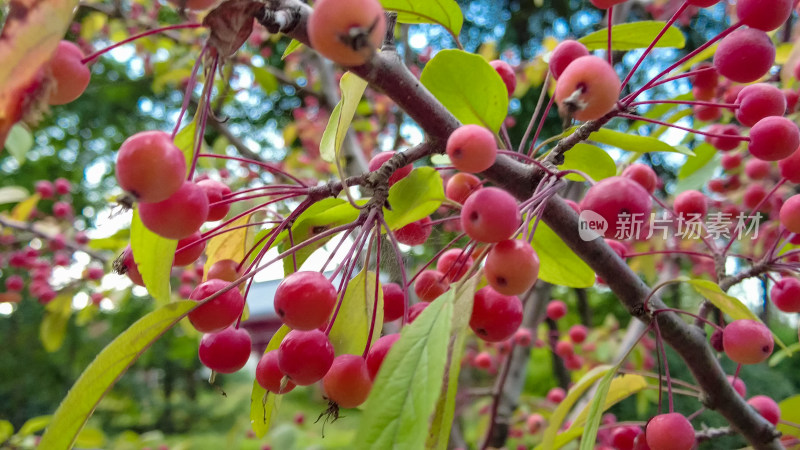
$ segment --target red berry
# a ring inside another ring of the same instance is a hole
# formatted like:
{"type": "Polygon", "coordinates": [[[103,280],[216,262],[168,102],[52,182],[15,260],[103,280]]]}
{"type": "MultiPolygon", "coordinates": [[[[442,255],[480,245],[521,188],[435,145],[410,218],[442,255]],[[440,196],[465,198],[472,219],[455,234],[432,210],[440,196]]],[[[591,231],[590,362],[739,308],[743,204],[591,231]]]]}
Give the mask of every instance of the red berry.
{"type": "Polygon", "coordinates": [[[441,272],[432,270],[425,270],[418,276],[414,284],[415,293],[423,302],[430,302],[437,298],[449,289],[450,285],[449,281],[441,272]]]}
{"type": "Polygon", "coordinates": [[[135,134],[124,141],[118,153],[116,168],[116,176],[120,187],[129,192],[138,200],[142,202],[153,203],[165,200],[178,191],[184,183],[186,172],[185,156],[174,144],[169,134],[159,131],[147,131],[135,134]]]}
{"type": "Polygon", "coordinates": [[[445,194],[447,198],[456,202],[463,204],[470,195],[475,191],[481,188],[481,180],[475,176],[469,173],[459,172],[452,176],[447,182],[445,190],[445,194]]]}
{"type": "Polygon", "coordinates": [[[559,387],[556,387],[549,390],[546,396],[547,400],[553,403],[557,404],[564,400],[566,393],[564,389],[559,387]]]}
{"type": "Polygon", "coordinates": [[[60,105],[68,103],[78,98],[84,92],[88,85],[91,77],[91,74],[88,68],[82,61],[84,54],[77,45],[71,42],[62,40],[59,44],[49,63],[49,68],[52,78],[55,82],[50,94],[48,102],[51,105],[60,105]]]}
{"type": "Polygon", "coordinates": [[[130,244],[125,250],[122,255],[121,264],[123,270],[119,273],[125,273],[131,281],[135,284],[141,286],[145,286],[141,275],[138,270],[138,266],[135,262],[130,244]]]}
{"type": "Polygon", "coordinates": [[[384,309],[384,323],[393,321],[403,316],[406,300],[404,292],[402,287],[395,283],[383,283],[382,285],[384,309]]]}
{"type": "Polygon", "coordinates": [[[732,136],[731,138],[710,136],[706,137],[706,141],[720,151],[729,151],[737,148],[741,144],[742,140],[734,138],[740,136],[739,129],[736,125],[728,124],[726,125],[713,125],[709,127],[708,132],[720,135],[727,135],[732,136]]]}
{"type": "Polygon", "coordinates": [[[505,295],[521,295],[533,286],[537,280],[540,266],[538,255],[531,245],[525,241],[516,239],[502,241],[494,245],[487,256],[484,268],[484,273],[490,285],[498,292],[505,295]]]}
{"type": "Polygon", "coordinates": [[[274,298],[274,309],[283,322],[289,327],[296,330],[312,330],[318,328],[326,323],[330,317],[336,303],[337,291],[331,282],[322,273],[309,271],[300,271],[286,277],[277,288],[274,298]]]}
{"type": "MultiPolygon", "coordinates": [[[[392,151],[388,151],[379,153],[370,160],[368,164],[368,171],[374,171],[379,170],[385,162],[393,157],[396,152],[392,151]]],[[[390,186],[394,184],[409,175],[413,169],[413,165],[410,164],[399,168],[390,176],[388,181],[390,186]]],[[[327,1],[331,4],[331,0],[327,1]]]]}
{"type": "Polygon", "coordinates": [[[14,292],[18,292],[22,290],[24,286],[24,281],[21,276],[17,275],[12,275],[5,279],[5,286],[8,291],[14,292]]]}
{"type": "Polygon", "coordinates": [[[578,324],[571,327],[569,331],[569,335],[572,342],[579,344],[585,341],[586,337],[587,337],[588,331],[586,327],[578,324]]]}
{"type": "Polygon", "coordinates": [[[377,340],[372,346],[369,351],[366,360],[367,367],[371,379],[374,380],[387,354],[393,345],[400,337],[399,333],[385,335],[377,340]]]}
{"type": "Polygon", "coordinates": [[[208,213],[208,200],[204,191],[195,184],[190,182],[185,182],[178,191],[164,201],[153,203],[139,203],[139,210],[140,219],[147,228],[158,235],[168,239],[182,239],[191,235],[198,230],[206,220],[208,213]]]}
{"type": "Polygon", "coordinates": [[[790,232],[800,234],[800,195],[794,195],[786,200],[781,207],[779,215],[781,224],[790,232]]]}
{"type": "Polygon", "coordinates": [[[314,8],[308,20],[307,30],[309,39],[312,47],[324,56],[344,66],[356,66],[364,64],[380,46],[383,41],[386,31],[386,23],[384,13],[380,3],[376,0],[320,0],[314,3],[314,8]]]}
{"type": "Polygon", "coordinates": [[[614,429],[611,435],[611,444],[615,450],[633,450],[635,441],[637,436],[642,433],[642,429],[637,426],[622,426],[614,429]]]}
{"type": "Polygon", "coordinates": [[[759,395],[750,398],[747,402],[753,408],[769,422],[773,425],[775,425],[779,422],[781,413],[778,404],[771,398],[763,395],[759,395]]]}
{"type": "Polygon", "coordinates": [[[563,301],[559,300],[553,300],[548,303],[546,310],[546,316],[552,320],[556,321],[560,319],[566,315],[567,311],[567,306],[563,301]]]}
{"type": "Polygon", "coordinates": [[[765,31],[771,31],[780,27],[791,16],[793,0],[772,0],[767,4],[760,0],[737,0],[736,5],[736,14],[739,19],[739,21],[750,27],[765,31]]]}
{"type": "Polygon", "coordinates": [[[499,60],[494,60],[489,63],[498,73],[506,86],[509,97],[512,97],[516,87],[517,82],[515,73],[513,68],[507,63],[503,61],[499,60]]]}
{"type": "Polygon", "coordinates": [[[516,200],[507,192],[499,188],[489,187],[474,192],[465,202],[461,212],[461,222],[464,230],[470,238],[480,242],[490,243],[499,242],[511,238],[521,224],[521,215],[516,200]]]}
{"type": "Polygon", "coordinates": [[[574,347],[572,343],[568,341],[558,341],[555,346],[554,351],[559,357],[565,359],[574,354],[574,347]]]}
{"type": "Polygon", "coordinates": [[[739,28],[721,40],[714,55],[713,62],[719,73],[732,81],[740,83],[749,83],[757,80],[766,74],[774,63],[776,51],[771,39],[764,31],[752,28],[739,28]]]}
{"type": "Polygon", "coordinates": [[[637,182],[649,193],[653,193],[658,185],[658,177],[652,168],[644,164],[638,163],[634,163],[628,167],[622,172],[621,176],[629,178],[637,182]]]}
{"type": "Polygon", "coordinates": [[[210,221],[215,221],[223,219],[227,214],[230,209],[230,203],[221,204],[221,202],[225,196],[231,194],[231,189],[225,184],[221,182],[209,179],[208,179],[197,182],[197,185],[204,190],[208,198],[209,210],[207,220],[210,221]]]}
{"type": "Polygon", "coordinates": [[[60,195],[65,195],[71,193],[71,183],[67,179],[63,178],[58,178],[54,181],[54,185],[56,192],[60,195]]]}
{"type": "Polygon", "coordinates": [[[739,94],[735,103],[740,106],[736,111],[736,117],[739,122],[746,126],[752,126],[762,119],[769,116],[783,116],[786,110],[786,99],[783,93],[777,88],[764,82],[746,86],[739,94]]]}
{"type": "Polygon", "coordinates": [[[668,413],[659,415],[652,418],[647,424],[645,434],[647,443],[652,450],[691,450],[695,444],[695,431],[688,419],[679,413],[668,413]]]}
{"type": "Polygon", "coordinates": [[[527,431],[531,434],[535,434],[539,432],[543,427],[545,423],[544,417],[540,414],[536,413],[537,414],[531,414],[527,417],[526,422],[526,427],[527,431]]]}
{"type": "Polygon", "coordinates": [[[782,177],[793,183],[800,183],[800,150],[795,150],[792,154],[778,162],[778,166],[782,177]]]}
{"type": "Polygon", "coordinates": [[[776,282],[771,289],[770,293],[770,297],[773,303],[779,310],[790,313],[800,312],[800,280],[790,277],[784,277],[776,282]]]}
{"type": "Polygon", "coordinates": [[[197,231],[184,239],[179,240],[173,263],[174,266],[184,266],[192,263],[199,259],[205,249],[206,241],[202,239],[201,232],[197,231]]]}
{"type": "MultiPolygon", "coordinates": [[[[206,333],[220,330],[227,327],[239,318],[243,310],[245,301],[238,289],[232,288],[213,299],[198,307],[188,314],[189,320],[197,330],[206,333]]],[[[200,284],[191,294],[189,298],[199,302],[219,292],[230,285],[229,283],[218,279],[213,279],[200,284]]]]}
{"type": "Polygon", "coordinates": [[[769,162],[760,160],[761,159],[751,158],[745,165],[745,175],[752,180],[760,180],[768,177],[771,171],[772,166],[769,162]]]}
{"type": "Polygon", "coordinates": [[[251,350],[251,339],[249,333],[243,328],[238,329],[230,327],[218,332],[204,334],[201,340],[198,353],[201,362],[214,371],[221,373],[233,373],[241,369],[247,362],[249,358],[251,350]]]}
{"type": "Polygon", "coordinates": [[[365,360],[359,355],[343,354],[335,358],[331,367],[323,379],[323,386],[328,399],[335,402],[342,408],[353,408],[362,404],[367,398],[372,387],[372,381],[365,360]]]}
{"type": "Polygon", "coordinates": [[[422,312],[425,308],[426,309],[431,303],[424,301],[412,305],[409,309],[408,314],[408,319],[407,323],[412,323],[422,312]]]}
{"type": "Polygon", "coordinates": [[[73,213],[72,207],[69,203],[63,202],[57,202],[53,204],[53,216],[57,218],[65,219],[70,217],[73,213]]]}
{"type": "Polygon", "coordinates": [[[44,180],[40,180],[35,183],[35,191],[44,199],[48,199],[53,197],[55,192],[54,186],[50,181],[44,180]]]}
{"type": "Polygon", "coordinates": [[[740,396],[745,397],[746,395],[746,386],[744,382],[739,378],[735,378],[729,374],[727,377],[729,383],[731,383],[734,389],[740,396]]]}
{"type": "Polygon", "coordinates": [[[312,384],[322,379],[331,367],[334,359],[334,350],[327,336],[321,331],[315,329],[309,331],[291,330],[280,344],[278,359],[279,368],[285,374],[297,385],[304,386],[312,384]]]}
{"type": "Polygon", "coordinates": [[[473,264],[472,258],[464,253],[463,249],[455,248],[454,249],[450,249],[441,254],[437,262],[436,268],[438,272],[442,273],[449,282],[455,282],[460,280],[469,270],[473,264]]]}
{"type": "Polygon", "coordinates": [[[209,280],[214,279],[219,279],[225,281],[232,282],[239,278],[240,275],[238,269],[238,262],[231,259],[225,259],[221,260],[218,260],[209,267],[207,279],[209,280]]]}
{"type": "Polygon", "coordinates": [[[769,357],[773,350],[774,342],[772,335],[768,328],[760,322],[753,320],[742,319],[733,321],[724,328],[723,337],[723,345],[726,355],[732,360],[740,364],[757,364],[769,357]]]}
{"type": "Polygon", "coordinates": [[[771,116],[761,120],[751,128],[750,137],[750,142],[748,148],[751,154],[757,158],[767,161],[774,161],[783,159],[793,154],[800,145],[800,131],[795,123],[784,117],[771,116]]]}
{"type": "Polygon", "coordinates": [[[256,368],[255,378],[260,386],[266,390],[278,394],[284,394],[289,392],[294,389],[295,384],[287,378],[285,384],[283,384],[284,373],[280,369],[278,365],[278,350],[273,350],[263,354],[256,368]]]}
{"type": "Polygon", "coordinates": [[[674,202],[674,210],[677,215],[686,219],[691,219],[694,217],[703,218],[707,212],[707,199],[705,195],[698,191],[694,190],[689,190],[683,192],[677,196],[674,202]]]}
{"type": "Polygon", "coordinates": [[[605,59],[591,55],[578,58],[571,62],[559,77],[554,96],[561,109],[569,112],[576,120],[585,121],[598,119],[612,110],[619,98],[621,83],[616,71],[605,59]]]}
{"type": "Polygon", "coordinates": [[[649,193],[639,184],[629,178],[617,176],[604,179],[590,187],[580,205],[582,212],[591,211],[601,216],[609,224],[605,235],[609,237],[625,236],[625,223],[629,224],[644,221],[649,219],[652,205],[649,193]]]}
{"type": "Polygon", "coordinates": [[[509,338],[516,332],[522,321],[522,304],[518,297],[504,295],[499,293],[489,286],[479,289],[475,294],[472,314],[470,320],[470,328],[482,339],[489,342],[499,342],[509,338]]]}
{"type": "Polygon", "coordinates": [[[430,217],[426,217],[415,222],[410,223],[395,231],[394,230],[394,235],[398,242],[411,246],[420,245],[426,242],[432,231],[431,221],[430,217]]]}
{"type": "Polygon", "coordinates": [[[591,55],[583,43],[573,40],[564,40],[556,46],[551,55],[549,63],[549,69],[556,80],[561,75],[571,62],[581,57],[591,55]]]}
{"type": "Polygon", "coordinates": [[[492,132],[482,126],[469,124],[461,126],[450,135],[447,141],[446,150],[452,164],[459,170],[463,172],[476,173],[481,172],[489,168],[495,161],[497,149],[494,136],[492,132]]]}

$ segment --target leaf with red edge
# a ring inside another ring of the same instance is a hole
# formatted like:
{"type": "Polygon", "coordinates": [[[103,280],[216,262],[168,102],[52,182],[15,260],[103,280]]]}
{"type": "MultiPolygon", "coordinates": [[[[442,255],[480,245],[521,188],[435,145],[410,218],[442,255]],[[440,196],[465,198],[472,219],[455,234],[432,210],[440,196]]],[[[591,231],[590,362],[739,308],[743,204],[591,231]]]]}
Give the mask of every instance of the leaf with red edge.
{"type": "Polygon", "coordinates": [[[46,65],[66,32],[72,19],[73,13],[78,4],[78,0],[11,0],[8,17],[0,37],[0,82],[0,148],[2,148],[6,138],[13,125],[21,120],[35,120],[46,106],[47,90],[47,80],[46,65]]]}

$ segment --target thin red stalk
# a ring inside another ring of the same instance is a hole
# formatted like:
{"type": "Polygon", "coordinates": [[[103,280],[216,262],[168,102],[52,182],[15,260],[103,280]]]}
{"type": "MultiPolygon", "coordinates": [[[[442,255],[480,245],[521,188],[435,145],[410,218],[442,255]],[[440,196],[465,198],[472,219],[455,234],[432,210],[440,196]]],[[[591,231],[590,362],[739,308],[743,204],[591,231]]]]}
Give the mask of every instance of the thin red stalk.
{"type": "Polygon", "coordinates": [[[653,49],[657,43],[685,10],[689,5],[688,1],[685,0],[683,4],[679,7],[668,21],[667,21],[662,29],[653,41],[639,58],[624,80],[621,85],[621,91],[623,90],[641,64],[653,49]]]}
{"type": "Polygon", "coordinates": [[[625,254],[624,258],[662,254],[676,254],[693,256],[702,257],[708,258],[713,260],[715,256],[699,252],[678,250],[661,250],[659,251],[652,251],[635,253],[625,254]]]}
{"type": "Polygon", "coordinates": [[[732,25],[696,49],[674,63],[660,73],[627,98],[626,96],[627,101],[623,101],[623,104],[627,105],[639,95],[648,89],[659,79],[681,65],[713,44],[731,33],[743,25],[740,21],[736,24],[732,25]]]}
{"type": "MultiPolygon", "coordinates": [[[[528,152],[528,156],[533,157],[536,155],[532,154],[536,147],[536,143],[551,108],[554,102],[554,96],[551,96],[545,109],[531,143],[531,146],[528,152]]],[[[548,86],[544,84],[543,89],[547,90],[548,86]]]]}
{"type": "Polygon", "coordinates": [[[498,148],[497,153],[502,154],[512,157],[511,158],[519,159],[523,161],[537,166],[548,174],[551,175],[555,175],[548,168],[539,161],[527,155],[507,150],[499,150],[498,148]]]}
{"type": "Polygon", "coordinates": [[[492,395],[492,405],[489,426],[483,443],[481,447],[482,450],[488,449],[490,436],[492,435],[495,424],[500,402],[500,394],[505,383],[513,360],[510,356],[513,352],[516,344],[512,339],[511,347],[507,358],[505,359],[503,368],[492,395]]]}
{"type": "MultiPolygon", "coordinates": [[[[655,317],[653,321],[657,340],[660,344],[661,357],[662,357],[664,364],[664,373],[667,383],[668,394],[669,412],[670,413],[674,412],[674,408],[672,392],[672,384],[668,364],[665,348],[663,341],[661,337],[660,330],[657,319],[655,317]]],[[[659,410],[660,408],[660,402],[659,400],[659,410]]],[[[661,391],[661,388],[658,390],[661,391]]]]}
{"type": "Polygon", "coordinates": [[[613,10],[614,8],[613,5],[608,8],[607,15],[607,58],[609,65],[613,65],[612,52],[612,42],[613,20],[613,10]]]}
{"type": "MultiPolygon", "coordinates": [[[[376,231],[375,235],[376,245],[376,268],[375,285],[374,300],[371,321],[369,332],[362,358],[366,359],[374,333],[376,322],[376,315],[380,312],[378,311],[379,289],[380,266],[381,248],[381,242],[380,225],[376,220],[376,231]]],[[[365,286],[366,284],[366,273],[365,275],[365,286]]]]}
{"type": "MultiPolygon", "coordinates": [[[[286,226],[287,224],[291,225],[295,219],[313,203],[307,199],[304,199],[282,223],[277,226],[267,242],[259,252],[260,254],[267,253],[277,238],[286,226]]],[[[252,253],[260,244],[266,240],[267,236],[265,236],[257,242],[247,251],[239,268],[241,270],[241,265],[247,260],[252,253]]],[[[315,241],[321,236],[319,235],[304,242],[315,241]]],[[[251,212],[261,207],[261,204],[257,207],[251,208],[251,212]]],[[[248,267],[248,271],[252,268],[252,264],[248,267]]]]}
{"type": "Polygon", "coordinates": [[[303,182],[298,178],[274,166],[264,162],[234,156],[213,154],[200,154],[199,157],[204,157],[226,159],[238,161],[256,165],[274,173],[277,173],[290,179],[296,182],[303,187],[308,187],[308,185],[303,182]]]}
{"type": "Polygon", "coordinates": [[[208,49],[208,45],[204,45],[201,50],[194,65],[184,94],[184,98],[180,112],[175,124],[171,137],[174,140],[180,128],[180,126],[187,110],[192,93],[197,83],[197,74],[205,54],[208,49]]]}
{"type": "Polygon", "coordinates": [[[705,318],[695,314],[685,311],[679,309],[669,308],[663,308],[661,309],[653,310],[652,313],[654,317],[659,313],[670,312],[687,315],[703,322],[715,329],[715,330],[722,331],[721,327],[705,318]]]}
{"type": "Polygon", "coordinates": [[[407,283],[412,284],[422,272],[426,269],[436,260],[447,250],[451,247],[459,240],[466,235],[466,233],[462,233],[452,240],[442,249],[438,252],[421,268],[419,270],[407,283]]]}
{"type": "MultiPolygon", "coordinates": [[[[677,75],[663,79],[652,84],[650,88],[656,87],[679,79],[690,77],[706,72],[715,71],[717,70],[713,67],[706,67],[699,69],[693,70],[677,75]]],[[[632,97],[633,93],[623,98],[623,102],[633,98],[632,97]]]]}
{"type": "MultiPolygon", "coordinates": [[[[307,195],[307,189],[297,186],[293,186],[293,188],[285,191],[273,192],[268,192],[256,195],[232,198],[221,200],[210,204],[209,206],[232,204],[237,202],[254,199],[277,196],[283,196],[280,198],[285,200],[286,196],[290,197],[303,195],[307,195]]],[[[265,206],[275,202],[274,198],[263,205],[265,206]]]]}
{"type": "Polygon", "coordinates": [[[259,226],[269,224],[274,224],[282,222],[280,221],[264,221],[262,222],[258,222],[250,223],[220,230],[213,233],[209,232],[203,233],[200,239],[194,241],[188,245],[180,248],[176,252],[176,253],[190,247],[198,242],[202,242],[207,241],[215,237],[234,230],[251,227],[259,226]]]}
{"type": "Polygon", "coordinates": [[[453,216],[449,216],[449,217],[433,220],[427,225],[432,226],[441,223],[442,223],[454,220],[458,220],[462,217],[459,215],[455,215],[453,216]]]}
{"type": "Polygon", "coordinates": [[[542,86],[535,110],[532,115],[528,125],[518,147],[518,153],[523,153],[526,144],[531,132],[533,131],[533,127],[538,117],[546,95],[547,95],[547,88],[552,75],[549,69],[548,69],[542,86]]]}
{"type": "MultiPolygon", "coordinates": [[[[292,232],[291,227],[287,228],[289,242],[291,247],[295,246],[292,232]]],[[[293,253],[292,256],[293,268],[294,272],[298,272],[298,266],[297,262],[296,253],[293,253]]]]}
{"type": "Polygon", "coordinates": [[[204,91],[205,98],[201,103],[201,116],[200,123],[195,132],[195,147],[193,152],[192,163],[187,179],[190,180],[193,178],[201,151],[208,117],[210,113],[213,85],[216,72],[219,60],[219,56],[215,56],[212,63],[211,68],[205,80],[204,91]]]}
{"type": "Polygon", "coordinates": [[[646,117],[623,113],[619,113],[619,117],[625,118],[633,120],[639,120],[655,124],[674,128],[704,136],[722,138],[733,139],[743,141],[750,141],[749,136],[744,136],[726,135],[701,131],[695,129],[684,127],[654,119],[646,118],[646,117]]]}
{"type": "Polygon", "coordinates": [[[86,64],[90,62],[103,54],[112,50],[118,47],[139,39],[145,37],[155,34],[176,29],[187,29],[204,27],[204,24],[176,24],[178,25],[173,25],[146,31],[142,33],[133,36],[110,46],[102,49],[88,56],[84,57],[81,61],[82,64],[86,64]]]}
{"type": "MultiPolygon", "coordinates": [[[[359,232],[354,241],[353,245],[348,251],[343,260],[337,267],[329,278],[332,282],[339,273],[344,268],[347,272],[347,267],[351,265],[351,259],[353,258],[353,254],[359,246],[363,246],[362,242],[369,229],[365,228],[359,232]]],[[[369,216],[370,220],[372,215],[372,211],[369,216]]],[[[340,290],[341,288],[341,282],[340,284],[340,290]]]]}
{"type": "Polygon", "coordinates": [[[240,195],[263,190],[276,189],[295,189],[299,187],[297,185],[285,184],[276,184],[272,185],[267,185],[261,186],[245,189],[235,191],[230,193],[223,196],[222,199],[229,199],[240,195]]]}
{"type": "MultiPolygon", "coordinates": [[[[786,178],[781,178],[777,184],[771,189],[753,209],[752,211],[756,213],[775,192],[784,184],[788,181],[786,178]]],[[[732,245],[734,241],[738,237],[739,231],[739,227],[736,227],[729,241],[722,251],[722,255],[725,255],[732,245]]],[[[749,225],[749,219],[745,224],[745,226],[749,225]]]]}
{"type": "Polygon", "coordinates": [[[696,411],[688,416],[687,415],[687,420],[691,422],[693,420],[701,414],[706,411],[706,407],[702,407],[696,411]]]}
{"type": "MultiPolygon", "coordinates": [[[[287,195],[287,196],[277,199],[270,200],[268,203],[263,203],[252,207],[238,214],[231,218],[226,220],[212,229],[207,231],[206,233],[214,232],[222,229],[240,219],[245,216],[254,212],[276,201],[284,200],[296,196],[296,195],[287,195]]],[[[300,195],[304,195],[307,193],[297,194],[300,195]]]]}
{"type": "Polygon", "coordinates": [[[741,106],[737,104],[722,103],[706,101],[699,101],[677,100],[646,100],[644,101],[633,102],[628,106],[636,106],[650,104],[678,104],[689,105],[708,106],[722,108],[737,109],[741,106]]]}
{"type": "Polygon", "coordinates": [[[325,270],[336,254],[347,238],[353,230],[352,228],[347,230],[335,247],[326,261],[321,268],[320,273],[324,274],[325,270]]]}
{"type": "Polygon", "coordinates": [[[409,299],[407,275],[401,252],[399,248],[399,245],[393,233],[389,228],[382,214],[378,214],[377,216],[385,230],[386,230],[386,235],[391,243],[392,244],[400,271],[403,284],[402,286],[404,298],[402,324],[403,326],[407,323],[408,315],[408,297],[409,299]]]}

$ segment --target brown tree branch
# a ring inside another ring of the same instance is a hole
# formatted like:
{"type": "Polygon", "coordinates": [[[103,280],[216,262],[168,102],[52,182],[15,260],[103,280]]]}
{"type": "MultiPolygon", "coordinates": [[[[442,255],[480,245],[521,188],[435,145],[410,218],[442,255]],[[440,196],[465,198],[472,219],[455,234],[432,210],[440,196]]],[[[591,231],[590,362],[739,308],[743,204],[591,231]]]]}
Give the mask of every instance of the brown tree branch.
{"type": "MultiPolygon", "coordinates": [[[[687,324],[674,313],[658,314],[658,321],[662,336],[682,357],[704,392],[703,400],[706,406],[719,412],[757,449],[781,449],[779,434],[772,425],[745,403],[728,382],[723,371],[701,332],[696,328],[687,324]]],[[[633,316],[647,323],[653,320],[643,302],[651,295],[651,290],[601,238],[586,242],[578,235],[578,215],[559,197],[553,197],[541,217],[574,252],[600,275],[633,316]]],[[[385,93],[427,132],[430,138],[443,142],[459,125],[458,121],[405,67],[402,61],[394,51],[376,55],[367,64],[349,69],[369,82],[372,87],[385,93]]],[[[297,0],[271,0],[256,17],[270,32],[282,32],[309,45],[306,25],[311,8],[297,0]]],[[[541,178],[531,167],[499,155],[493,166],[482,174],[520,199],[528,199],[541,178]]],[[[578,136],[573,144],[568,136],[556,155],[561,154],[580,140],[578,136]]],[[[588,131],[595,127],[600,128],[603,124],[588,122],[578,129],[588,131]]],[[[661,300],[655,296],[650,299],[655,308],[666,308],[661,300]]]]}

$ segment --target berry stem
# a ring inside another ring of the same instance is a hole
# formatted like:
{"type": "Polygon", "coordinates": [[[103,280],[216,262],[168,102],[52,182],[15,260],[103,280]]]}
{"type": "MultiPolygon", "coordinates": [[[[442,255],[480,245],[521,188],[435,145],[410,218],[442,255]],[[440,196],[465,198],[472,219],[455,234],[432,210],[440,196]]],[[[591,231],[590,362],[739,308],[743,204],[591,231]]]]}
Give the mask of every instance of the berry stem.
{"type": "Polygon", "coordinates": [[[642,101],[633,102],[628,106],[636,106],[650,104],[680,104],[687,105],[708,106],[722,108],[734,109],[738,109],[741,105],[736,104],[712,102],[706,101],[699,101],[677,100],[646,100],[642,101]]]}
{"type": "Polygon", "coordinates": [[[749,142],[750,138],[747,136],[725,135],[721,134],[705,132],[690,128],[684,127],[654,119],[644,117],[625,113],[620,113],[618,116],[632,120],[639,120],[655,124],[678,129],[692,133],[709,137],[715,137],[719,138],[732,139],[749,142]]]}
{"type": "MultiPolygon", "coordinates": [[[[773,194],[784,184],[788,181],[786,178],[781,178],[776,184],[761,200],[752,210],[756,214],[758,211],[773,194]]],[[[743,227],[736,227],[729,241],[723,249],[721,253],[724,256],[731,247],[733,243],[738,237],[740,228],[745,228],[743,227]]],[[[749,216],[748,220],[745,224],[745,226],[749,225],[749,216]]],[[[778,239],[775,245],[777,245],[778,239]]],[[[771,256],[771,253],[767,254],[771,256]]]]}
{"type": "MultiPolygon", "coordinates": [[[[544,79],[540,93],[537,102],[537,104],[521,140],[518,149],[518,153],[523,153],[526,144],[531,132],[533,131],[533,127],[536,122],[545,98],[547,94],[547,89],[552,75],[550,70],[548,69],[544,79]]],[[[542,120],[544,120],[543,116],[542,120]]]]}
{"type": "Polygon", "coordinates": [[[246,158],[226,155],[210,154],[203,153],[198,155],[199,157],[218,158],[232,160],[256,165],[272,173],[276,173],[292,180],[304,187],[308,187],[308,185],[303,182],[298,178],[285,171],[282,170],[270,164],[246,158]]]}
{"type": "Polygon", "coordinates": [[[652,311],[653,317],[660,313],[670,312],[687,315],[692,317],[710,326],[718,331],[723,331],[722,327],[712,322],[705,318],[695,314],[685,311],[679,309],[669,308],[663,308],[652,311]]]}
{"type": "MultiPolygon", "coordinates": [[[[668,364],[665,348],[661,335],[657,319],[654,317],[653,323],[655,331],[658,351],[660,350],[661,359],[663,360],[665,378],[666,378],[668,394],[669,413],[674,412],[674,408],[672,392],[672,384],[668,364]]],[[[661,382],[659,382],[659,412],[661,409],[661,393],[663,389],[661,386],[661,382]]]]}
{"type": "Polygon", "coordinates": [[[404,297],[402,325],[403,327],[407,323],[408,317],[408,302],[409,294],[408,289],[409,283],[407,279],[407,275],[404,262],[402,256],[398,243],[393,233],[389,228],[382,214],[378,214],[377,217],[383,227],[386,231],[386,235],[391,243],[395,253],[397,264],[400,269],[402,282],[403,282],[402,286],[404,297]]]}
{"type": "MultiPolygon", "coordinates": [[[[534,157],[536,152],[540,148],[536,146],[537,140],[543,128],[544,123],[554,102],[554,96],[551,96],[546,107],[544,112],[540,120],[537,129],[531,142],[531,146],[528,152],[528,156],[534,157]]],[[[546,91],[548,88],[546,84],[541,88],[546,91]]]]}
{"type": "Polygon", "coordinates": [[[184,93],[184,98],[179,115],[177,119],[171,135],[173,141],[174,141],[189,105],[189,102],[193,91],[197,83],[197,75],[204,56],[208,49],[208,45],[204,45],[201,50],[194,65],[184,93]]]}
{"type": "Polygon", "coordinates": [[[653,41],[639,58],[622,83],[620,91],[624,90],[624,89],[636,71],[644,60],[649,54],[659,41],[684,11],[688,8],[689,4],[687,0],[685,0],[682,4],[675,12],[669,20],[667,21],[662,29],[653,41]]]}
{"type": "Polygon", "coordinates": [[[708,258],[713,260],[715,256],[701,252],[678,250],[655,250],[651,251],[634,253],[626,253],[623,258],[664,254],[672,254],[693,256],[700,257],[708,258]]]}
{"type": "Polygon", "coordinates": [[[452,240],[433,256],[425,265],[420,268],[417,272],[408,282],[409,285],[413,283],[419,276],[425,270],[447,250],[454,245],[457,241],[466,236],[466,233],[461,233],[452,240]]]}
{"type": "Polygon", "coordinates": [[[82,64],[86,64],[92,61],[98,57],[116,48],[144,37],[176,29],[188,29],[204,27],[204,24],[177,24],[146,31],[142,33],[132,36],[124,40],[102,49],[88,56],[84,57],[81,61],[82,64]]]}
{"type": "MultiPolygon", "coordinates": [[[[375,285],[374,300],[370,328],[362,358],[366,359],[374,333],[376,322],[376,317],[378,313],[378,306],[380,283],[379,284],[380,270],[381,244],[382,237],[380,231],[380,224],[375,220],[375,240],[376,254],[375,285]]],[[[367,285],[366,279],[368,272],[365,275],[365,289],[367,285]]],[[[366,268],[370,262],[367,260],[366,268]]]]}
{"type": "Polygon", "coordinates": [[[341,238],[320,270],[320,273],[324,273],[328,265],[333,259],[338,252],[341,247],[347,239],[352,232],[353,228],[347,230],[341,238]]]}
{"type": "Polygon", "coordinates": [[[612,43],[613,21],[613,13],[614,7],[613,5],[608,8],[607,13],[607,58],[609,65],[613,66],[612,51],[612,43]]]}

